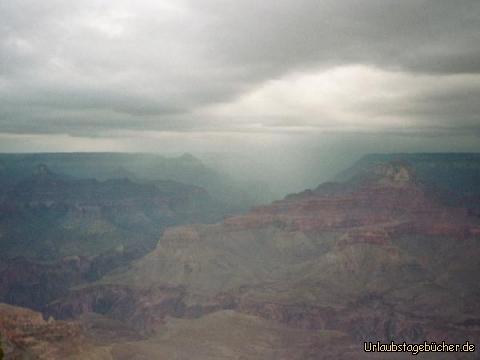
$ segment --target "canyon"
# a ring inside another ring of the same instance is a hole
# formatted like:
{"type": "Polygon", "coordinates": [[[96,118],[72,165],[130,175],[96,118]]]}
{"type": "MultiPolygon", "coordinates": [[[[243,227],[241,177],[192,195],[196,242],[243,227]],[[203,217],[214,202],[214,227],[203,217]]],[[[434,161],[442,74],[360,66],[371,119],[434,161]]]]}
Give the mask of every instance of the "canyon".
{"type": "MultiPolygon", "coordinates": [[[[33,269],[23,264],[24,274],[10,264],[1,267],[2,289],[11,288],[16,297],[7,297],[8,302],[32,308],[39,312],[4,305],[0,318],[20,320],[0,322],[0,329],[9,353],[40,346],[14,341],[24,330],[15,330],[11,324],[22,323],[26,315],[36,329],[72,327],[56,344],[43,339],[41,329],[30,336],[51,349],[50,358],[58,358],[66,345],[71,358],[128,359],[363,359],[377,358],[374,354],[363,353],[363,341],[389,341],[417,343],[429,341],[478,344],[480,337],[480,289],[478,279],[480,268],[480,219],[471,200],[475,193],[465,191],[451,202],[450,190],[431,184],[418,170],[418,166],[403,159],[389,160],[367,165],[338,181],[325,184],[210,224],[191,224],[167,227],[154,247],[146,253],[91,276],[92,259],[80,257],[62,259],[48,270],[39,262],[33,269]],[[27,294],[11,285],[15,275],[20,279],[13,284],[37,284],[45,290],[44,284],[33,273],[48,279],[47,283],[67,283],[64,287],[46,292],[41,299],[29,299],[27,294]]],[[[474,354],[423,354],[424,358],[474,358],[474,354]]],[[[409,358],[411,354],[388,354],[394,359],[409,358]]]]}

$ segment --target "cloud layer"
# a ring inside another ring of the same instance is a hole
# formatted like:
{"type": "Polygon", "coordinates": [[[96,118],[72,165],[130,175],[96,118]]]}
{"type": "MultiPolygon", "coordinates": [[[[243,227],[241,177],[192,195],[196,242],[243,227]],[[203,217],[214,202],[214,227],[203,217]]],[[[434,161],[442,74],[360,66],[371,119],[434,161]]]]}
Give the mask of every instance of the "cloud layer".
{"type": "Polygon", "coordinates": [[[126,134],[152,132],[292,133],[317,131],[342,132],[349,131],[441,133],[480,133],[480,2],[476,0],[341,0],[243,0],[149,0],[83,1],[79,2],[18,0],[0,2],[0,134],[64,134],[87,138],[97,137],[112,138],[126,134]]]}

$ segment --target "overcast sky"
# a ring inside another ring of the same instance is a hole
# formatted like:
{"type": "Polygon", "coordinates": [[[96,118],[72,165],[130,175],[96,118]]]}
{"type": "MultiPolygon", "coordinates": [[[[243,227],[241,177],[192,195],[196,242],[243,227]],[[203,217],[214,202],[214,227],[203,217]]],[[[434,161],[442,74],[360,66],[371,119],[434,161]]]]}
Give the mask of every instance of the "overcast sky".
{"type": "Polygon", "coordinates": [[[0,0],[0,151],[124,150],[129,151],[221,151],[267,148],[290,148],[326,142],[330,148],[335,138],[340,145],[353,151],[351,143],[367,144],[358,150],[404,150],[419,151],[480,151],[480,0],[142,0],[128,1],[0,0]],[[347,137],[350,144],[341,145],[347,137]]]}

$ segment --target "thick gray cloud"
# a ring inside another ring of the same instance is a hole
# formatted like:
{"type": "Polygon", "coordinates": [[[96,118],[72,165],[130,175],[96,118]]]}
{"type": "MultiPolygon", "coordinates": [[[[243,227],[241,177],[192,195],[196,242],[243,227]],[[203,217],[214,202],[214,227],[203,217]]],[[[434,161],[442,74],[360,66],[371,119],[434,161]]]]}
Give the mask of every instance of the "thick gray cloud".
{"type": "Polygon", "coordinates": [[[263,0],[136,0],[66,2],[59,0],[0,0],[0,133],[21,134],[67,134],[86,137],[114,137],[120,132],[144,131],[233,132],[241,133],[321,129],[331,131],[406,131],[457,132],[459,128],[470,133],[479,130],[480,60],[480,2],[476,0],[263,0]],[[319,96],[306,101],[303,92],[319,96]],[[375,95],[365,98],[364,93],[371,92],[375,95]],[[357,73],[347,70],[356,65],[357,73]],[[340,75],[331,76],[337,69],[340,75]]]}
{"type": "MultiPolygon", "coordinates": [[[[215,0],[209,2],[207,9],[217,15],[217,30],[214,36],[224,55],[230,61],[241,63],[254,63],[259,66],[289,68],[303,64],[321,64],[325,66],[349,63],[364,63],[423,72],[448,73],[480,72],[480,51],[479,47],[480,33],[480,4],[474,0],[446,1],[440,0],[354,0],[342,1],[334,0],[262,1],[247,0],[239,2],[215,0]]],[[[205,8],[205,3],[199,2],[199,7],[205,8]]]]}

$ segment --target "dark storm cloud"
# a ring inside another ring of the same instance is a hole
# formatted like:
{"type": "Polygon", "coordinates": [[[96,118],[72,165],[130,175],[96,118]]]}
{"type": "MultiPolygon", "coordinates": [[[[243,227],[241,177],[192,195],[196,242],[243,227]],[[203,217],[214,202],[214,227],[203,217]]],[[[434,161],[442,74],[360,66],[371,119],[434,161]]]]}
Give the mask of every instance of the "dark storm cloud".
{"type": "MultiPolygon", "coordinates": [[[[365,1],[353,0],[345,1],[329,0],[267,1],[259,2],[252,0],[237,2],[209,1],[208,10],[217,15],[217,30],[213,35],[222,50],[221,54],[231,61],[241,63],[254,63],[258,66],[288,68],[302,64],[322,64],[326,66],[350,63],[362,63],[390,67],[397,67],[413,71],[441,73],[480,72],[480,2],[473,0],[447,1],[429,0],[371,0],[365,1]]],[[[203,8],[204,2],[198,5],[203,8]]]]}
{"type": "MultiPolygon", "coordinates": [[[[437,121],[437,126],[441,128],[450,125],[458,129],[458,124],[468,129],[479,124],[480,104],[480,87],[471,88],[467,87],[454,91],[434,92],[416,97],[413,97],[402,106],[396,109],[391,109],[398,115],[407,115],[412,116],[418,119],[420,124],[422,119],[427,119],[435,118],[437,121]]],[[[387,114],[390,110],[386,109],[387,114]]]]}
{"type": "MultiPolygon", "coordinates": [[[[198,131],[217,128],[235,131],[248,127],[248,117],[237,123],[238,118],[228,117],[223,121],[212,119],[204,109],[218,103],[233,104],[245,94],[253,93],[273,79],[283,79],[295,72],[317,72],[355,64],[403,74],[407,77],[428,75],[432,79],[466,74],[472,80],[480,76],[480,2],[476,0],[445,1],[441,0],[334,0],[290,0],[116,1],[94,1],[70,2],[55,0],[35,1],[0,1],[0,132],[19,133],[63,133],[95,136],[117,130],[160,130],[198,131]]],[[[411,128],[450,128],[459,123],[463,129],[479,127],[478,108],[479,82],[466,79],[455,83],[448,91],[435,91],[435,84],[423,90],[421,83],[408,82],[410,96],[351,105],[352,109],[373,106],[362,110],[375,118],[385,116],[406,117],[411,128]]],[[[275,119],[252,117],[252,124],[265,121],[267,125],[292,127],[312,124],[311,112],[299,106],[295,115],[286,114],[275,119]]],[[[325,117],[324,121],[331,127],[342,126],[338,119],[325,117]]],[[[357,125],[371,128],[366,118],[357,125]]],[[[339,101],[338,106],[350,107],[339,101]]]]}

